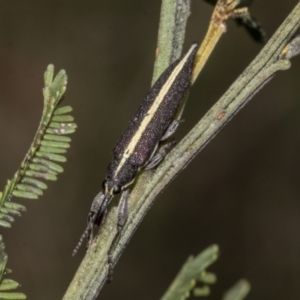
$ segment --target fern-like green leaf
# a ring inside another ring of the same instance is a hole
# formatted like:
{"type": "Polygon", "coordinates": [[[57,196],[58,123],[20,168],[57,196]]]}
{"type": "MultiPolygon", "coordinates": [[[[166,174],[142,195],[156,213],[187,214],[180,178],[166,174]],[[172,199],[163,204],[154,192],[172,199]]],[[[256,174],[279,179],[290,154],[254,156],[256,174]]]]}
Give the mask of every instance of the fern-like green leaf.
{"type": "Polygon", "coordinates": [[[0,236],[0,299],[10,299],[14,300],[21,299],[26,299],[26,295],[22,293],[14,292],[8,292],[15,289],[19,287],[20,285],[16,281],[9,279],[3,279],[4,275],[11,273],[11,270],[7,269],[6,270],[6,266],[8,258],[7,254],[5,252],[5,246],[3,242],[2,236],[0,236]]]}
{"type": "Polygon", "coordinates": [[[203,251],[195,257],[190,257],[181,269],[174,280],[171,285],[162,298],[162,300],[183,300],[187,299],[190,295],[192,290],[195,296],[205,296],[210,294],[210,289],[208,285],[216,282],[216,276],[212,273],[205,272],[207,268],[217,259],[219,254],[219,250],[217,245],[212,245],[203,251]],[[196,287],[197,282],[202,282],[202,287],[196,287]]]}
{"type": "MultiPolygon", "coordinates": [[[[219,250],[217,245],[212,245],[203,251],[195,257],[190,257],[185,264],[184,264],[169,288],[164,295],[161,300],[184,300],[189,298],[192,291],[194,297],[202,297],[210,295],[210,285],[215,283],[217,280],[216,274],[205,271],[219,256],[219,250]]],[[[246,297],[250,290],[250,285],[248,281],[244,279],[241,279],[224,295],[223,300],[242,300],[246,297]]]]}
{"type": "Polygon", "coordinates": [[[66,89],[67,79],[67,75],[63,69],[54,77],[54,65],[49,65],[44,76],[44,82],[45,86],[43,90],[44,100],[44,104],[42,116],[39,126],[33,141],[20,167],[11,180],[8,181],[2,193],[0,191],[0,226],[7,227],[11,227],[11,224],[14,220],[14,216],[19,216],[21,211],[26,211],[24,206],[10,201],[13,196],[30,199],[38,199],[43,193],[47,186],[42,180],[48,180],[53,181],[57,180],[58,173],[63,173],[63,168],[58,164],[66,161],[65,153],[70,146],[71,138],[65,135],[75,132],[77,125],[73,122],[74,118],[69,114],[73,108],[69,106],[57,107],[61,101],[66,89]]]}

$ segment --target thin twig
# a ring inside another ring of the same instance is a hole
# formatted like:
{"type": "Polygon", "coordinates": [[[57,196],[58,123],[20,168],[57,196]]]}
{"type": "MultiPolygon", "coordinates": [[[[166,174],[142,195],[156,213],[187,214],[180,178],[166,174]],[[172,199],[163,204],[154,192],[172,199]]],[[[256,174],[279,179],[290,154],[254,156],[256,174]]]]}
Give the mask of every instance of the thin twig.
{"type": "Polygon", "coordinates": [[[180,57],[184,41],[187,22],[188,18],[190,14],[190,1],[182,0],[162,0],[160,19],[158,37],[158,41],[156,51],[156,59],[154,65],[154,70],[152,80],[152,86],[158,78],[165,69],[173,62],[180,57]]]}
{"type": "Polygon", "coordinates": [[[216,45],[220,38],[226,31],[226,22],[229,18],[233,18],[239,15],[247,14],[247,8],[235,9],[239,2],[238,0],[219,0],[216,5],[210,21],[209,27],[205,37],[203,41],[200,46],[195,58],[195,64],[192,76],[191,83],[193,84],[204,66],[216,45]]]}

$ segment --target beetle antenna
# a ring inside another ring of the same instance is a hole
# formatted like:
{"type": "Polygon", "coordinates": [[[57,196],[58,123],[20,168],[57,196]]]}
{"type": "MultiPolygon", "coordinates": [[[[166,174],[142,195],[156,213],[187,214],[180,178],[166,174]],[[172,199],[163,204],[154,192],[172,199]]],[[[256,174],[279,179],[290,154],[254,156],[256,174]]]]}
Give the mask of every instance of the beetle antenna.
{"type": "Polygon", "coordinates": [[[78,243],[77,244],[72,253],[73,258],[77,253],[79,249],[83,243],[83,242],[86,237],[90,237],[88,239],[88,244],[87,249],[91,241],[91,233],[95,219],[96,215],[95,215],[90,218],[87,226],[85,230],[81,236],[78,243]]]}
{"type": "Polygon", "coordinates": [[[82,235],[81,236],[78,243],[77,244],[72,253],[73,258],[77,253],[82,244],[84,239],[88,234],[89,229],[87,227],[86,229],[82,235]]]}

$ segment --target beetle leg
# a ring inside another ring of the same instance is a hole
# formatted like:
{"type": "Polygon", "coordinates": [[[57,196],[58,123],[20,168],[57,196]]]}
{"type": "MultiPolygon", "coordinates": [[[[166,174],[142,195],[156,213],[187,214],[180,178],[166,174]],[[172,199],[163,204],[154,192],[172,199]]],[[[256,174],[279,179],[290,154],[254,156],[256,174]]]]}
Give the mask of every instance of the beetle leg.
{"type": "Polygon", "coordinates": [[[107,210],[107,207],[112,197],[111,196],[107,197],[101,190],[101,192],[97,194],[92,203],[90,211],[88,215],[87,224],[87,228],[81,239],[85,236],[87,237],[87,248],[89,247],[93,239],[93,231],[94,225],[100,227],[104,221],[107,210]]]}
{"type": "Polygon", "coordinates": [[[113,239],[108,252],[108,273],[107,282],[111,282],[112,280],[114,262],[113,260],[112,253],[114,250],[118,242],[123,228],[127,220],[128,214],[128,201],[129,189],[125,189],[122,193],[118,208],[118,209],[117,232],[113,239]]]}
{"type": "Polygon", "coordinates": [[[170,151],[176,143],[175,139],[174,141],[173,139],[172,141],[160,147],[160,148],[156,154],[149,160],[144,169],[147,170],[151,169],[157,166],[165,157],[170,151]]]}
{"type": "Polygon", "coordinates": [[[88,215],[87,222],[87,226],[83,234],[82,234],[78,243],[74,249],[72,253],[73,256],[77,253],[85,238],[87,238],[87,248],[89,247],[93,239],[93,231],[94,225],[95,225],[99,226],[104,218],[105,216],[106,210],[106,206],[104,211],[102,210],[101,209],[101,214],[99,214],[101,208],[105,203],[105,196],[103,192],[101,190],[101,192],[97,194],[92,203],[90,211],[88,215]]]}
{"type": "MultiPolygon", "coordinates": [[[[164,158],[169,152],[176,143],[176,142],[177,141],[173,140],[171,142],[167,143],[159,148],[158,152],[157,153],[158,143],[156,146],[151,157],[143,169],[148,170],[157,166],[164,158]]],[[[174,134],[180,124],[181,123],[185,121],[182,119],[174,119],[167,129],[162,137],[160,141],[163,141],[167,139],[172,135],[174,134]]]]}
{"type": "Polygon", "coordinates": [[[161,139],[161,141],[163,141],[170,137],[170,136],[174,134],[178,127],[182,122],[184,122],[183,118],[178,120],[173,120],[171,124],[169,126],[164,134],[161,139]]]}

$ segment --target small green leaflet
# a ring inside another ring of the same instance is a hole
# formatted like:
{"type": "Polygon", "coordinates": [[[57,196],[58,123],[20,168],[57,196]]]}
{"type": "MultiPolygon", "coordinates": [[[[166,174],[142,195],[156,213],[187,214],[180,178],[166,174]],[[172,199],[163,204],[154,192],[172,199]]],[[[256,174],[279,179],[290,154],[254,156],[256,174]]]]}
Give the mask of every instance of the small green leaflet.
{"type": "Polygon", "coordinates": [[[11,273],[11,270],[7,269],[6,266],[8,258],[6,253],[5,252],[5,246],[3,242],[2,236],[0,234],[0,299],[10,299],[14,300],[21,299],[26,299],[26,295],[22,293],[14,292],[9,292],[7,291],[13,290],[19,287],[19,283],[13,280],[9,279],[3,279],[4,275],[11,273]]]}
{"type": "Polygon", "coordinates": [[[44,82],[45,86],[43,90],[44,100],[44,104],[42,116],[39,126],[29,150],[25,156],[18,171],[15,174],[12,179],[8,181],[4,189],[0,194],[0,226],[7,227],[11,227],[11,224],[14,220],[14,216],[20,216],[20,212],[27,210],[24,206],[10,201],[13,196],[30,199],[36,199],[43,194],[43,190],[48,186],[41,180],[49,180],[53,181],[57,180],[58,173],[63,173],[63,168],[58,164],[66,161],[65,153],[70,146],[71,139],[68,135],[76,131],[77,126],[74,122],[74,118],[69,114],[73,111],[71,106],[57,107],[66,91],[67,79],[66,71],[62,70],[54,77],[54,65],[49,65],[44,75],[44,82]]]}

